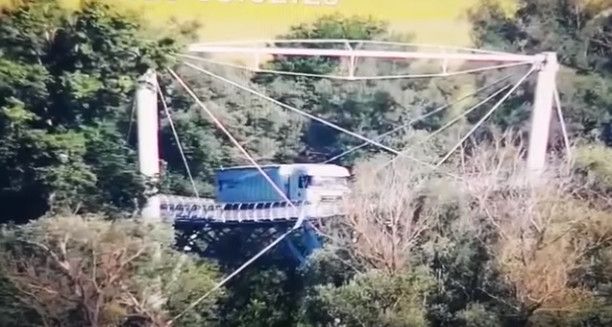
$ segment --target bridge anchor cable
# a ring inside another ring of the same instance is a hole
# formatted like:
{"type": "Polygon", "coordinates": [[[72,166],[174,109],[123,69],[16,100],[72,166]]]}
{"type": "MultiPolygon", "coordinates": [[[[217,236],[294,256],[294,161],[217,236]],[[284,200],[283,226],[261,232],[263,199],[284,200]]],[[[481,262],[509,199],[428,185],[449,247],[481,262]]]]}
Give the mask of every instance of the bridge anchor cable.
{"type": "MultiPolygon", "coordinates": [[[[435,170],[437,167],[432,164],[406,154],[373,140],[348,130],[324,119],[313,115],[304,111],[279,101],[264,94],[241,84],[218,75],[185,61],[184,64],[209,76],[225,82],[275,104],[291,111],[299,114],[308,118],[319,122],[334,129],[359,139],[391,153],[405,157],[410,160],[435,170]]],[[[447,172],[442,173],[456,179],[461,179],[457,175],[447,172]]]]}
{"type": "MultiPolygon", "coordinates": [[[[295,206],[284,193],[265,172],[255,160],[248,152],[233,136],[216,116],[204,105],[193,91],[173,70],[168,68],[169,72],[172,76],[185,90],[218,127],[244,155],[251,163],[264,177],[282,198],[291,206],[295,208],[295,206]]],[[[304,218],[302,213],[295,224],[291,229],[280,236],[263,249],[218,283],[213,288],[197,299],[181,312],[174,317],[169,323],[170,326],[174,320],[179,318],[209,296],[215,291],[224,285],[242,271],[288,236],[295,230],[300,227],[304,218]]]]}
{"type": "Polygon", "coordinates": [[[161,100],[163,108],[167,117],[180,154],[186,171],[193,189],[194,195],[199,198],[199,193],[193,177],[190,169],[189,164],[183,149],[182,143],[181,143],[170,112],[161,89],[159,82],[156,83],[156,87],[158,95],[161,100]]]}

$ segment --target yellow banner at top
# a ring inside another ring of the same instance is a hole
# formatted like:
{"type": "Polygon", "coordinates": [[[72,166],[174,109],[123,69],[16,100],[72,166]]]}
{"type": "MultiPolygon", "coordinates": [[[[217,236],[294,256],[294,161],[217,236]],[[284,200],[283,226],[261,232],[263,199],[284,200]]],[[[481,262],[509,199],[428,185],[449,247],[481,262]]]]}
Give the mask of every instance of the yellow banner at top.
{"type": "MultiPolygon", "coordinates": [[[[337,13],[348,16],[369,16],[387,21],[392,31],[400,33],[407,32],[416,34],[416,42],[455,45],[466,45],[470,43],[467,11],[478,3],[478,0],[107,0],[119,10],[124,8],[138,11],[144,18],[163,25],[169,18],[189,20],[195,19],[203,23],[202,40],[211,41],[268,39],[287,32],[291,25],[309,22],[323,15],[337,13]]],[[[79,0],[63,0],[68,6],[78,5],[79,0]]],[[[502,0],[512,4],[515,0],[502,0]]],[[[0,3],[8,1],[0,0],[0,3]]]]}

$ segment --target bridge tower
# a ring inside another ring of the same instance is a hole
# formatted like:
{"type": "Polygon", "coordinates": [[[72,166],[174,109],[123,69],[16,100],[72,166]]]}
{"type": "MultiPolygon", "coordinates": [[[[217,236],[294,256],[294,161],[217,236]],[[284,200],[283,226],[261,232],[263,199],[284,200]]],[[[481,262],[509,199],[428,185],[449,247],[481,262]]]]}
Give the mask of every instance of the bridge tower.
{"type": "Polygon", "coordinates": [[[155,71],[149,69],[144,75],[139,78],[136,93],[137,139],[139,169],[143,177],[147,180],[145,194],[147,197],[147,202],[144,207],[141,214],[143,218],[157,220],[161,219],[158,191],[155,186],[159,179],[160,170],[159,159],[159,143],[158,139],[159,133],[159,127],[157,96],[157,80],[155,71]]]}
{"type": "MultiPolygon", "coordinates": [[[[538,63],[539,67],[531,120],[531,128],[529,136],[529,144],[527,165],[531,173],[537,175],[546,168],[546,156],[548,147],[550,128],[554,102],[554,95],[556,88],[556,78],[559,67],[556,53],[552,52],[547,52],[540,55],[541,61],[538,63]]],[[[531,176],[535,178],[538,176],[531,176]]]]}

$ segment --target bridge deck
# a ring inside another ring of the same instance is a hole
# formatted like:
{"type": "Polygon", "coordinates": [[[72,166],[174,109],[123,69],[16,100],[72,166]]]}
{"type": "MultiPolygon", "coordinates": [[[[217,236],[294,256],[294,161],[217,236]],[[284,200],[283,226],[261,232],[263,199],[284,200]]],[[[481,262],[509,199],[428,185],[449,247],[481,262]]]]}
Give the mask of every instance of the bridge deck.
{"type": "Polygon", "coordinates": [[[174,222],[204,222],[233,224],[247,222],[268,222],[295,221],[301,217],[305,219],[314,219],[334,217],[342,214],[342,206],[337,203],[324,203],[314,204],[302,202],[298,202],[291,204],[284,202],[246,203],[218,203],[213,199],[178,196],[166,195],[160,195],[159,200],[161,213],[163,218],[174,222]]]}

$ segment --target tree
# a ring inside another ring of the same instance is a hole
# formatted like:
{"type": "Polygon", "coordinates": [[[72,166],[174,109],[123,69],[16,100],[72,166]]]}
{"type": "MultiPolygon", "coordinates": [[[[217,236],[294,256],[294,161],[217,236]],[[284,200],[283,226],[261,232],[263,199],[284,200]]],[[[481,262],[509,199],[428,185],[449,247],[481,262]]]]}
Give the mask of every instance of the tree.
{"type": "MultiPolygon", "coordinates": [[[[357,165],[353,197],[348,204],[346,216],[326,225],[324,232],[330,239],[325,246],[323,259],[315,257],[306,273],[307,289],[302,310],[306,325],[377,325],[366,317],[375,317],[379,323],[403,310],[423,310],[424,319],[432,326],[539,326],[592,324],[601,327],[609,321],[610,224],[606,222],[609,198],[597,189],[583,186],[590,177],[572,172],[565,163],[553,161],[549,172],[537,183],[527,181],[523,159],[524,143],[513,133],[508,132],[484,142],[474,139],[456,157],[446,163],[459,177],[438,174],[400,157],[393,164],[388,164],[388,158],[372,158],[357,165]],[[390,309],[384,309],[383,301],[376,300],[379,289],[388,290],[380,284],[372,291],[365,280],[376,271],[378,282],[391,283],[393,292],[402,292],[402,287],[391,281],[397,278],[412,278],[417,270],[433,284],[423,289],[417,283],[406,287],[414,294],[426,294],[424,308],[406,303],[390,309]],[[375,316],[381,311],[389,313],[383,318],[375,316]]],[[[429,148],[423,151],[430,154],[436,150],[429,148]]]]}
{"type": "Polygon", "coordinates": [[[137,77],[149,67],[153,68],[165,65],[169,59],[167,54],[176,48],[173,41],[166,38],[150,41],[141,39],[142,27],[134,17],[115,13],[109,6],[96,1],[87,1],[74,13],[66,11],[55,0],[22,1],[15,6],[3,9],[0,18],[0,119],[0,137],[4,140],[0,157],[0,199],[7,204],[5,217],[24,220],[39,216],[49,209],[66,208],[79,211],[131,212],[142,203],[143,182],[137,172],[134,152],[126,145],[125,136],[129,115],[124,114],[130,105],[137,77]]]}
{"type": "Polygon", "coordinates": [[[382,272],[374,271],[357,275],[346,284],[338,287],[331,285],[320,285],[305,299],[303,320],[299,326],[373,326],[396,327],[408,327],[427,326],[423,301],[432,284],[429,273],[417,270],[396,275],[388,275],[382,272]]]}
{"type": "Polygon", "coordinates": [[[245,327],[249,326],[260,327],[268,326],[273,327],[292,326],[296,324],[296,316],[299,308],[302,286],[300,277],[297,272],[288,265],[267,264],[257,264],[250,269],[243,271],[242,276],[237,277],[228,288],[228,295],[221,304],[220,316],[222,316],[220,325],[227,326],[245,327]]]}
{"type": "MultiPolygon", "coordinates": [[[[97,326],[128,325],[137,321],[145,322],[149,325],[162,326],[183,310],[203,293],[212,288],[218,276],[214,267],[172,250],[172,233],[165,226],[133,220],[119,220],[111,222],[98,217],[49,217],[19,226],[4,226],[0,240],[0,255],[5,263],[0,270],[0,275],[3,282],[3,291],[12,290],[8,299],[16,303],[23,312],[35,312],[25,322],[47,326],[97,326]]],[[[215,302],[222,290],[187,312],[176,322],[182,326],[200,326],[215,317],[215,302]]],[[[17,310],[2,318],[8,321],[20,318],[17,310]]]]}
{"type": "MultiPolygon", "coordinates": [[[[449,95],[444,92],[444,87],[435,87],[434,82],[424,81],[337,81],[304,76],[287,76],[262,73],[254,76],[254,81],[266,87],[271,97],[334,123],[344,128],[369,137],[374,137],[401,125],[427,111],[440,106],[447,101],[449,95]]],[[[370,18],[332,15],[322,17],[310,24],[293,26],[288,34],[280,36],[281,39],[347,39],[354,48],[373,47],[369,44],[361,44],[360,40],[397,41],[410,41],[412,35],[394,35],[389,32],[385,22],[370,18]]],[[[363,142],[315,121],[308,121],[304,126],[302,141],[305,145],[304,150],[299,159],[309,161],[322,161],[342,152],[352,146],[363,142]]],[[[346,66],[337,58],[286,56],[275,56],[273,60],[267,64],[265,68],[289,72],[327,74],[346,74],[346,66]]],[[[408,64],[404,62],[395,62],[370,60],[360,62],[356,74],[381,75],[406,71],[422,63],[408,64]]],[[[331,48],[346,47],[344,43],[313,44],[296,41],[295,43],[280,43],[276,46],[295,46],[309,48],[316,47],[331,48]]],[[[355,157],[354,153],[349,159],[342,158],[339,162],[346,164],[353,164],[355,157]]],[[[377,45],[377,48],[391,48],[396,51],[399,46],[377,45]]],[[[405,145],[406,140],[401,140],[393,145],[405,145]]],[[[397,139],[403,139],[398,134],[392,136],[397,139]]]]}
{"type": "Polygon", "coordinates": [[[462,161],[463,176],[467,176],[461,189],[465,191],[470,203],[466,214],[485,228],[473,226],[474,233],[484,243],[488,261],[493,262],[498,275],[503,281],[505,296],[495,295],[497,291],[484,288],[485,294],[497,299],[510,310],[502,313],[501,318],[519,319],[534,326],[545,326],[559,323],[576,325],[594,318],[609,322],[609,305],[605,295],[601,296],[598,289],[607,287],[610,275],[606,272],[598,275],[599,282],[593,282],[586,271],[591,271],[593,264],[603,271],[607,271],[611,237],[611,227],[608,221],[609,196],[601,195],[597,189],[586,188],[584,176],[575,173],[562,162],[553,162],[538,182],[526,178],[524,163],[521,159],[522,147],[506,144],[523,144],[510,134],[494,143],[480,146],[462,161]]]}
{"type": "MultiPolygon", "coordinates": [[[[609,131],[612,114],[612,101],[610,89],[612,72],[612,40],[609,35],[612,28],[612,18],[610,5],[608,1],[558,0],[520,0],[515,10],[508,14],[495,1],[484,1],[471,12],[472,32],[476,46],[491,48],[513,52],[536,53],[547,51],[556,51],[563,66],[559,74],[558,85],[564,112],[571,132],[576,136],[589,140],[602,140],[609,143],[609,131]]],[[[530,103],[532,100],[528,92],[523,101],[530,103]]],[[[524,115],[519,124],[528,116],[524,115]]]]}
{"type": "Polygon", "coordinates": [[[433,178],[427,171],[429,168],[417,163],[402,161],[393,165],[388,169],[382,169],[389,159],[383,157],[382,160],[374,160],[358,163],[354,168],[355,179],[351,195],[345,203],[347,215],[331,228],[330,242],[334,247],[347,249],[351,259],[357,266],[386,272],[391,275],[404,272],[411,264],[414,249],[421,243],[425,233],[434,225],[444,210],[442,205],[428,196],[433,178]]]}

